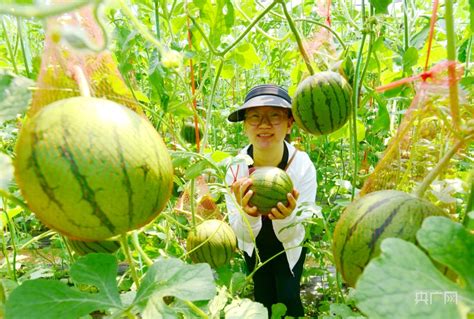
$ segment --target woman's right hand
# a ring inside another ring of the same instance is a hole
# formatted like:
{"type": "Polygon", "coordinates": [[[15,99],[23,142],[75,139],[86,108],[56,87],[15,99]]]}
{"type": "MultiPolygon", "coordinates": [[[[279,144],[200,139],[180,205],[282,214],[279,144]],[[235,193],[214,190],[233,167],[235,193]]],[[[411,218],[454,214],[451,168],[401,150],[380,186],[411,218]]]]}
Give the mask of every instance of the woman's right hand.
{"type": "Polygon", "coordinates": [[[237,203],[241,206],[245,213],[249,215],[254,217],[258,217],[257,207],[249,205],[249,201],[252,195],[253,195],[253,191],[248,189],[251,185],[253,181],[249,178],[245,177],[237,180],[231,186],[231,191],[235,196],[237,203]]]}

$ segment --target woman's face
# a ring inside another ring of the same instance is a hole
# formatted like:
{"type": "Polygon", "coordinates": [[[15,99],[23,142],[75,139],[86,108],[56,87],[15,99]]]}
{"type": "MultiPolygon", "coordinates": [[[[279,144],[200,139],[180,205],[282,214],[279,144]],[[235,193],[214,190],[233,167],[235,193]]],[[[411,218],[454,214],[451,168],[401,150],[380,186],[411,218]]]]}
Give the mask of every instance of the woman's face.
{"type": "Polygon", "coordinates": [[[288,111],[282,108],[267,106],[253,108],[249,109],[245,112],[244,131],[250,142],[256,149],[270,149],[274,147],[280,147],[286,135],[290,133],[293,119],[288,117],[288,111]]]}

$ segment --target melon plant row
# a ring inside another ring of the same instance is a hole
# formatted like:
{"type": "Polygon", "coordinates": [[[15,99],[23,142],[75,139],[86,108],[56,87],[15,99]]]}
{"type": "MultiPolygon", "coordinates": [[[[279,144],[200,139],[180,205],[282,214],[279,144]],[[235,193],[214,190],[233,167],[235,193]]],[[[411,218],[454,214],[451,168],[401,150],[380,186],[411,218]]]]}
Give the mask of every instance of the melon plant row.
{"type": "Polygon", "coordinates": [[[19,134],[16,147],[16,156],[14,163],[16,180],[30,208],[43,223],[70,238],[82,240],[103,240],[143,226],[152,220],[165,206],[170,196],[173,182],[173,169],[168,151],[160,136],[151,124],[144,118],[127,108],[109,100],[87,97],[76,97],[58,101],[46,106],[25,122],[19,134]]]}
{"type": "Polygon", "coordinates": [[[294,95],[292,103],[292,111],[296,124],[302,129],[309,133],[316,135],[324,135],[335,131],[343,126],[348,120],[350,116],[352,108],[351,95],[352,89],[346,80],[338,73],[331,71],[325,71],[308,77],[299,84],[294,95]]]}

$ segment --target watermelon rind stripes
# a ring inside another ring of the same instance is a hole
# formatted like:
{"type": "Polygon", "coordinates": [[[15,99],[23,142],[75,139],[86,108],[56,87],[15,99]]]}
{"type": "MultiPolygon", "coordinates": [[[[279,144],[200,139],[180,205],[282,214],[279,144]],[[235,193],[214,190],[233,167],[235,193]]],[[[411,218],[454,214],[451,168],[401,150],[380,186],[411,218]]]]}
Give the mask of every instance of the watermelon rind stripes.
{"type": "Polygon", "coordinates": [[[16,155],[14,161],[15,177],[20,189],[30,208],[44,224],[69,238],[88,241],[104,240],[140,227],[148,223],[158,215],[165,206],[170,197],[173,184],[173,170],[170,156],[162,139],[151,123],[145,118],[125,107],[109,100],[89,97],[75,97],[55,102],[43,108],[23,124],[15,147],[16,155]]]}
{"type": "Polygon", "coordinates": [[[253,193],[249,201],[249,205],[257,207],[259,213],[264,215],[270,213],[271,209],[277,206],[278,202],[280,202],[287,207],[288,203],[287,194],[292,192],[293,188],[293,184],[288,174],[283,170],[277,167],[257,167],[249,177],[252,181],[252,184],[249,188],[253,193]]]}
{"type": "Polygon", "coordinates": [[[324,71],[308,77],[301,82],[296,89],[292,104],[292,110],[295,121],[298,126],[307,132],[316,135],[323,135],[331,133],[342,127],[348,120],[351,114],[352,104],[351,100],[352,90],[350,86],[344,78],[338,73],[330,71],[324,71]]]}
{"type": "Polygon", "coordinates": [[[197,225],[195,229],[190,231],[186,243],[186,247],[193,262],[200,263],[208,263],[213,268],[218,268],[227,264],[231,259],[234,251],[237,245],[237,239],[231,227],[223,221],[213,219],[205,221],[198,225],[197,225]]]}
{"type": "Polygon", "coordinates": [[[357,279],[371,259],[380,254],[380,244],[384,238],[394,237],[416,243],[416,233],[427,216],[446,216],[443,210],[426,200],[418,198],[404,192],[393,190],[383,190],[371,193],[351,203],[344,211],[336,225],[333,237],[333,251],[336,268],[341,274],[346,283],[353,287],[356,285],[357,279]]]}

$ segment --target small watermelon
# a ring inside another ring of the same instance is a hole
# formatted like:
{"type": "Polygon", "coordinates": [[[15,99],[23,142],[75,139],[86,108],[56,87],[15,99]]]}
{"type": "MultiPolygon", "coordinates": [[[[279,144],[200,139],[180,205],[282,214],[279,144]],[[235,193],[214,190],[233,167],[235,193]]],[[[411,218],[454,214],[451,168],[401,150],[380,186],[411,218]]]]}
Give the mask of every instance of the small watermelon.
{"type": "Polygon", "coordinates": [[[19,134],[16,146],[16,157],[14,161],[15,177],[20,189],[30,208],[44,224],[70,238],[91,241],[103,240],[143,226],[156,217],[165,206],[171,194],[173,182],[173,170],[170,156],[160,136],[151,124],[144,118],[127,108],[109,100],[89,97],[75,97],[58,101],[46,106],[25,122],[19,134]]]}
{"type": "Polygon", "coordinates": [[[371,193],[351,203],[344,211],[336,225],[333,237],[333,252],[337,270],[341,273],[343,278],[349,285],[354,287],[359,276],[371,259],[380,254],[380,244],[384,238],[395,237],[416,243],[416,234],[425,218],[429,216],[446,216],[442,210],[430,202],[413,196],[404,192],[393,190],[384,190],[371,193]]]}
{"type": "Polygon", "coordinates": [[[214,219],[210,219],[203,222],[197,226],[195,230],[191,230],[188,235],[186,246],[187,250],[191,252],[190,256],[193,261],[197,263],[208,263],[211,267],[216,268],[220,267],[226,264],[231,260],[233,253],[236,249],[237,241],[236,237],[231,227],[226,222],[214,219]]]}
{"type": "MultiPolygon", "coordinates": [[[[181,129],[180,133],[182,138],[187,142],[191,144],[196,144],[196,136],[195,127],[194,123],[190,122],[186,122],[181,129]]],[[[198,126],[198,130],[199,138],[202,139],[202,132],[200,128],[198,126]]]]}
{"type": "Polygon", "coordinates": [[[280,202],[287,207],[288,203],[287,194],[292,192],[293,188],[293,184],[291,179],[285,171],[277,167],[258,167],[251,173],[249,177],[252,181],[252,185],[248,189],[252,190],[253,194],[249,201],[249,205],[257,207],[259,213],[265,215],[271,212],[272,208],[277,206],[278,202],[280,202]]]}
{"type": "Polygon", "coordinates": [[[316,135],[323,135],[331,133],[342,127],[348,120],[350,116],[352,107],[351,96],[352,89],[346,80],[338,73],[331,71],[325,71],[308,77],[301,82],[298,86],[292,101],[292,111],[295,121],[299,127],[309,133],[316,135]]]}

